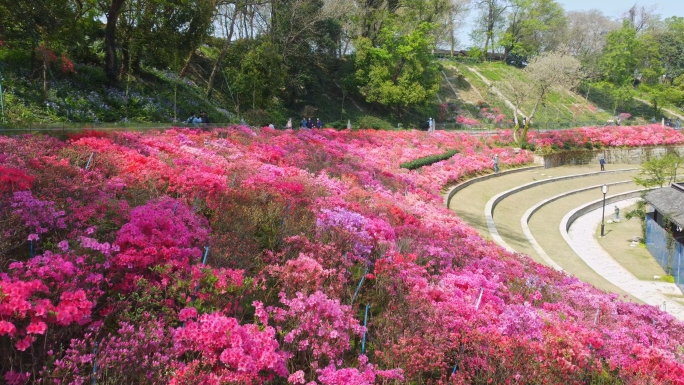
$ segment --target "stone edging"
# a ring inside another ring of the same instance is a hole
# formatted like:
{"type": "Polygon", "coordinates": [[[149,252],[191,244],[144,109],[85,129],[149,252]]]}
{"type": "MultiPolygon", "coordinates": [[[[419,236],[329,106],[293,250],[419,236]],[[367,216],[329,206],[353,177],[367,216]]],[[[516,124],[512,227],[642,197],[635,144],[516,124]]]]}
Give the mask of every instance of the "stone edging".
{"type": "MultiPolygon", "coordinates": [[[[676,318],[684,321],[684,306],[668,296],[662,290],[670,286],[676,291],[680,290],[673,284],[665,284],[648,281],[642,281],[637,278],[602,247],[595,238],[595,235],[598,225],[582,221],[584,226],[574,230],[575,232],[580,231],[582,235],[581,239],[571,239],[569,230],[573,222],[590,213],[602,207],[603,200],[599,199],[579,207],[565,215],[559,226],[559,230],[564,239],[577,255],[593,270],[609,282],[647,304],[658,307],[662,304],[667,303],[667,311],[676,318]],[[577,251],[578,247],[588,247],[586,251],[577,251]]],[[[624,202],[634,198],[639,198],[647,189],[640,189],[612,196],[606,199],[606,204],[624,202]]],[[[598,214],[595,219],[600,223],[598,214]]]]}
{"type": "Polygon", "coordinates": [[[576,174],[558,177],[537,181],[531,182],[500,193],[491,198],[486,204],[484,211],[485,218],[488,230],[494,241],[496,243],[508,251],[515,253],[516,251],[505,242],[499,234],[493,219],[493,215],[494,209],[498,203],[507,197],[514,194],[536,186],[558,181],[578,178],[603,174],[611,173],[619,173],[637,170],[637,168],[633,168],[629,169],[623,169],[607,171],[602,171],[580,174],[576,174]]]}
{"type": "MultiPolygon", "coordinates": [[[[539,203],[529,208],[522,216],[520,223],[524,233],[528,241],[543,260],[550,266],[559,271],[563,271],[562,267],[559,265],[549,257],[538,243],[532,234],[529,228],[528,223],[531,218],[531,216],[544,206],[557,200],[565,197],[593,189],[600,188],[602,184],[591,186],[565,192],[539,202],[539,203]]],[[[616,182],[605,184],[610,186],[634,182],[630,180],[616,182]]]]}
{"type": "MultiPolygon", "coordinates": [[[[589,212],[603,206],[603,199],[598,199],[581,206],[567,214],[562,220],[559,227],[562,235],[570,247],[568,232],[570,227],[575,220],[589,212]]],[[[605,203],[606,205],[620,201],[640,197],[643,192],[650,190],[644,188],[610,196],[606,198],[605,203]]]]}
{"type": "Polygon", "coordinates": [[[497,173],[488,174],[483,176],[472,178],[465,181],[450,188],[444,196],[444,203],[447,208],[449,207],[450,201],[457,192],[475,183],[490,179],[496,177],[529,170],[544,168],[543,164],[535,166],[516,168],[504,171],[497,173]]]}

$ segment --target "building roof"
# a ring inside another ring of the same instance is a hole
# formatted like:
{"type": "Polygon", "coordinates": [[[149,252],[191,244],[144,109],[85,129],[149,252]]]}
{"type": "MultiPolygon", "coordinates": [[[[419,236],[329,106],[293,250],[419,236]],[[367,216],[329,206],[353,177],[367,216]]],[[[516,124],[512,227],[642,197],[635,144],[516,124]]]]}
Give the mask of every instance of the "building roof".
{"type": "Polygon", "coordinates": [[[662,188],[653,190],[648,192],[645,197],[646,201],[661,213],[670,215],[672,221],[680,227],[684,228],[684,183],[671,184],[670,188],[662,188]]]}

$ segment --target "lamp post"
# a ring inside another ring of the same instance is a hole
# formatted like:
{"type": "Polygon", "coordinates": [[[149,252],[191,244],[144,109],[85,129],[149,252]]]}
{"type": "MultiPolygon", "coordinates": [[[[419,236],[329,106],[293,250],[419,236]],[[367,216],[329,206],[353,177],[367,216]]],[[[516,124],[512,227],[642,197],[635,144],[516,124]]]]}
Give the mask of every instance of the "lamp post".
{"type": "Polygon", "coordinates": [[[602,187],[603,199],[603,210],[602,214],[601,233],[601,237],[604,237],[604,229],[605,209],[605,203],[606,195],[608,191],[608,187],[605,183],[602,187]]]}

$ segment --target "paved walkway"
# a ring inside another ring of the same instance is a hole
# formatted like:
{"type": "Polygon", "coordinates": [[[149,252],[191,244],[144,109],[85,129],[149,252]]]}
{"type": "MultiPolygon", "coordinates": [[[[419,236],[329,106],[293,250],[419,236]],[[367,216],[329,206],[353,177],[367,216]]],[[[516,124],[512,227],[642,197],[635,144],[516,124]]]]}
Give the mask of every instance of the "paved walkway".
{"type": "MultiPolygon", "coordinates": [[[[602,209],[597,209],[577,219],[572,225],[568,233],[570,246],[589,266],[611,283],[644,302],[657,307],[668,312],[680,320],[684,320],[684,306],[667,295],[681,295],[681,291],[674,284],[652,281],[641,281],[622,266],[600,246],[595,236],[596,232],[601,220],[602,209]]],[[[616,204],[622,209],[635,203],[637,199],[629,199],[616,204]]]]}

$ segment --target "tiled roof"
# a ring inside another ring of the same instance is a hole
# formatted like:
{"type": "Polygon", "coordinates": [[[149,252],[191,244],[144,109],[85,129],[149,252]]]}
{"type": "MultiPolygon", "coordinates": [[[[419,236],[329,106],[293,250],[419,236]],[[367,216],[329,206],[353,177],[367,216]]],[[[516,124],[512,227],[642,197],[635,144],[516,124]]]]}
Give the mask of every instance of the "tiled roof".
{"type": "Polygon", "coordinates": [[[673,184],[668,188],[662,188],[653,190],[648,192],[645,197],[646,201],[653,206],[658,211],[664,214],[669,214],[673,222],[677,224],[680,227],[684,228],[684,183],[676,183],[678,184],[673,184]]]}

